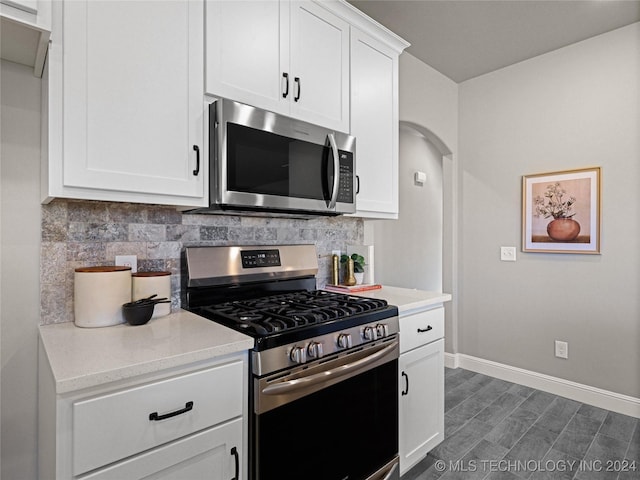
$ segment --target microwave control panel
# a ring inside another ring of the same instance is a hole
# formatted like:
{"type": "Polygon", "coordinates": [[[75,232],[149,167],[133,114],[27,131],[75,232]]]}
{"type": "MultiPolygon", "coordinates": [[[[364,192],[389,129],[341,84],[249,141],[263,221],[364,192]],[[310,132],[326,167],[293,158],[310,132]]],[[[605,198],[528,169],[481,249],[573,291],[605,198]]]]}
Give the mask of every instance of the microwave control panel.
{"type": "Polygon", "coordinates": [[[346,152],[341,150],[339,153],[340,159],[339,185],[338,190],[337,202],[344,203],[354,203],[354,195],[353,186],[355,173],[354,171],[353,152],[346,152]]]}

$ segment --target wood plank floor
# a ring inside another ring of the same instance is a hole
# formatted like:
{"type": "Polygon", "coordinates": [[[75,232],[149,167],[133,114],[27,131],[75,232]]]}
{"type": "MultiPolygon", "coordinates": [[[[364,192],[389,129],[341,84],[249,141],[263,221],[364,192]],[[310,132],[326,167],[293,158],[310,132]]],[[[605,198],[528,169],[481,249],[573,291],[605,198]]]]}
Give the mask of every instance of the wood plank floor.
{"type": "Polygon", "coordinates": [[[403,476],[402,480],[454,479],[467,480],[519,480],[523,479],[544,480],[548,479],[571,480],[640,480],[640,419],[605,410],[548,393],[462,369],[445,369],[445,440],[422,461],[403,476]]]}

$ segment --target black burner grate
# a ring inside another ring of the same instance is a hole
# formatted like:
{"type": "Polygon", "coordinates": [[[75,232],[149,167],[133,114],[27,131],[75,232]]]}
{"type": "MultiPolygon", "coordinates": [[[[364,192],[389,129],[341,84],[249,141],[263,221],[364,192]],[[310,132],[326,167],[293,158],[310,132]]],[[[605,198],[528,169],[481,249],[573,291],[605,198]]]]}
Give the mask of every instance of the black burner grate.
{"type": "Polygon", "coordinates": [[[317,290],[287,293],[254,299],[227,302],[201,308],[211,318],[239,331],[257,337],[262,337],[338,320],[363,313],[376,311],[387,307],[387,302],[382,300],[335,293],[317,290]]]}

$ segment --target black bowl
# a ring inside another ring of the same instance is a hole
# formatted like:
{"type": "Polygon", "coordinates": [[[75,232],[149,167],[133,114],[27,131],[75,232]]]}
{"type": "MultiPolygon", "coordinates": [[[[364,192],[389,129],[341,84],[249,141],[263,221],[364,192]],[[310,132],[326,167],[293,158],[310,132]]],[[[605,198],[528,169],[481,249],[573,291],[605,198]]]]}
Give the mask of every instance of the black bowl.
{"type": "Polygon", "coordinates": [[[151,318],[153,314],[155,303],[148,302],[142,303],[132,303],[134,302],[122,305],[124,319],[131,325],[142,325],[147,323],[151,318]]]}

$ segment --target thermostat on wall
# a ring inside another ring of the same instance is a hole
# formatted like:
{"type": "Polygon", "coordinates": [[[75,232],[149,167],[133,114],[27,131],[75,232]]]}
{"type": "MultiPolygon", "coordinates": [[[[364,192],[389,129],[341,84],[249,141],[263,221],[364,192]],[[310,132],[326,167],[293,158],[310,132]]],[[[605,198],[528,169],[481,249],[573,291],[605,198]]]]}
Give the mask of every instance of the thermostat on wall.
{"type": "Polygon", "coordinates": [[[426,181],[426,173],[421,171],[418,171],[414,173],[414,182],[419,185],[423,185],[426,181]]]}

